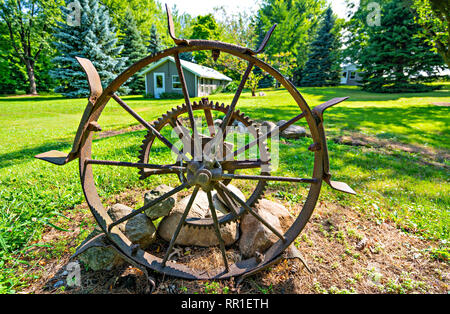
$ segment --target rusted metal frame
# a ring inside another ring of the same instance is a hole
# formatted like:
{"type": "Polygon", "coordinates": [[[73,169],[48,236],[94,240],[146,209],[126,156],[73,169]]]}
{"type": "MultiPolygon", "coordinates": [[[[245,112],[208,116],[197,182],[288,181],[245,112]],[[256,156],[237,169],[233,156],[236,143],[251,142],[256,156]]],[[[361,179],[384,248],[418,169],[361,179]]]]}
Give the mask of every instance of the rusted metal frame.
{"type": "Polygon", "coordinates": [[[211,112],[212,111],[208,109],[204,109],[205,116],[207,123],[209,131],[211,137],[214,137],[216,133],[213,119],[211,112]]]}
{"type": "Polygon", "coordinates": [[[189,130],[185,128],[178,119],[172,120],[174,119],[169,119],[169,123],[178,136],[182,141],[183,145],[183,151],[185,148],[186,144],[188,144],[190,149],[188,150],[192,157],[194,154],[193,150],[194,148],[192,144],[193,143],[193,139],[191,138],[189,130]]]}
{"type": "Polygon", "coordinates": [[[181,140],[183,137],[188,138],[186,137],[190,138],[190,136],[189,132],[181,123],[178,118],[174,119],[170,118],[169,121],[170,126],[173,128],[178,135],[181,140]]]}
{"type": "MultiPolygon", "coordinates": [[[[263,70],[271,74],[282,86],[286,88],[302,110],[308,114],[308,123],[312,123],[311,112],[304,99],[292,83],[281,75],[279,72],[266,63],[252,56],[248,49],[243,47],[232,44],[215,41],[201,40],[190,40],[188,44],[170,48],[142,59],[129,67],[117,77],[110,84],[96,100],[94,103],[89,102],[85,110],[75,137],[69,159],[72,160],[78,157],[79,151],[82,143],[86,141],[87,135],[87,127],[90,122],[97,121],[112,94],[126,81],[139,70],[152,63],[164,57],[184,52],[189,52],[201,50],[212,50],[217,49],[253,63],[263,70]]],[[[317,135],[312,133],[313,137],[317,135]]]]}
{"type": "Polygon", "coordinates": [[[177,164],[165,165],[151,164],[143,163],[125,162],[117,161],[105,160],[101,160],[87,159],[86,162],[88,164],[102,165],[113,166],[127,167],[142,168],[152,169],[165,170],[172,170],[175,172],[180,172],[180,171],[184,172],[186,171],[186,167],[178,166],[177,164]]]}
{"type": "Polygon", "coordinates": [[[171,12],[171,10],[168,5],[167,2],[165,5],[166,9],[168,24],[168,29],[169,35],[175,43],[177,45],[184,45],[189,43],[189,41],[184,39],[180,39],[175,37],[175,32],[173,20],[171,12]]]}
{"type": "MultiPolygon", "coordinates": [[[[309,108],[303,98],[293,85],[278,72],[270,66],[246,53],[247,49],[237,46],[228,44],[199,40],[201,41],[191,41],[189,47],[175,47],[148,57],[140,61],[128,69],[113,81],[96,103],[89,118],[92,121],[97,120],[110,97],[110,93],[113,92],[139,69],[165,56],[171,55],[175,52],[185,52],[189,51],[218,49],[249,61],[254,61],[256,65],[266,71],[279,81],[281,85],[285,87],[300,107],[307,115],[306,117],[311,130],[311,134],[314,141],[318,141],[318,133],[309,108]]],[[[320,184],[315,184],[310,190],[301,214],[293,225],[287,232],[295,238],[305,225],[312,212],[320,190],[320,184]]],[[[139,253],[135,258],[149,267],[158,271],[164,271],[165,273],[186,278],[195,278],[199,279],[208,277],[191,273],[186,273],[184,269],[181,265],[175,265],[175,269],[165,270],[161,269],[159,262],[155,263],[155,258],[144,253],[144,257],[141,258],[139,253]]],[[[218,279],[232,276],[241,275],[245,273],[257,271],[262,264],[257,265],[253,259],[238,262],[239,266],[232,265],[232,271],[224,275],[219,274],[214,277],[218,279]]],[[[98,206],[103,216],[103,210],[97,195],[88,193],[88,202],[92,210],[98,206]]],[[[321,151],[315,151],[315,160],[314,177],[322,178],[322,168],[318,162],[321,157],[321,151]]],[[[279,250],[283,251],[286,245],[277,245],[267,253],[264,263],[272,259],[279,250]]],[[[121,240],[117,244],[128,255],[130,254],[127,244],[120,242],[121,240]]],[[[89,139],[89,131],[81,141],[73,143],[78,148],[87,139],[89,139]]],[[[94,215],[101,226],[103,223],[103,217],[98,217],[94,215]]],[[[92,181],[92,169],[87,169],[90,179],[92,181]]],[[[80,173],[83,177],[85,172],[80,164],[80,173]]],[[[92,182],[82,181],[88,186],[92,186],[92,182]]]]}
{"type": "MultiPolygon", "coordinates": [[[[220,131],[221,137],[219,140],[223,142],[226,136],[226,129],[232,122],[232,117],[236,106],[240,96],[244,88],[250,74],[253,69],[255,63],[249,62],[246,70],[241,80],[237,90],[234,96],[227,113],[224,118],[220,126],[221,134],[220,131]]],[[[216,139],[217,135],[214,139],[214,146],[218,144],[216,139]]]]}
{"type": "Polygon", "coordinates": [[[157,130],[151,125],[141,117],[119,97],[114,93],[112,96],[113,99],[132,116],[139,122],[149,130],[160,140],[177,155],[181,156],[181,158],[187,162],[190,160],[190,159],[166,138],[157,130]]]}
{"type": "MultiPolygon", "coordinates": [[[[173,47],[155,54],[149,56],[135,63],[118,76],[105,90],[96,102],[94,107],[91,111],[89,121],[96,121],[102,112],[104,107],[111,96],[120,86],[140,69],[164,57],[184,52],[189,52],[201,50],[209,50],[218,49],[255,64],[256,66],[269,73],[284,87],[285,87],[297,103],[303,112],[307,114],[308,124],[314,123],[312,119],[311,112],[304,99],[292,83],[283,76],[276,70],[266,63],[254,57],[248,53],[248,49],[235,45],[216,41],[200,40],[190,40],[188,45],[173,47]]],[[[79,140],[74,141],[74,149],[78,150],[81,143],[85,137],[79,138],[79,140]]],[[[85,127],[78,131],[84,134],[85,127]]],[[[313,138],[318,135],[314,131],[313,138]]]]}
{"type": "Polygon", "coordinates": [[[169,257],[174,245],[176,240],[187,217],[192,206],[196,196],[199,190],[199,186],[196,186],[190,198],[183,214],[179,221],[176,229],[170,241],[169,246],[162,261],[162,267],[165,267],[167,261],[169,257]]]}
{"type": "Polygon", "coordinates": [[[266,35],[261,43],[259,47],[255,52],[255,54],[259,54],[259,53],[263,52],[272,34],[277,25],[276,22],[269,30],[266,34],[266,35]]]}
{"type": "Polygon", "coordinates": [[[241,161],[239,160],[235,160],[229,161],[225,160],[221,165],[224,170],[232,171],[233,170],[242,169],[261,168],[262,165],[267,165],[270,163],[267,161],[262,161],[260,159],[256,160],[245,160],[241,161]]]}
{"type": "Polygon", "coordinates": [[[319,134],[322,144],[320,148],[322,150],[323,158],[323,180],[331,187],[336,190],[350,194],[356,194],[356,192],[347,184],[343,182],[333,181],[331,179],[330,166],[329,159],[328,150],[325,132],[323,123],[324,123],[323,115],[324,111],[333,106],[349,98],[350,97],[341,97],[332,99],[313,108],[312,114],[316,121],[319,134]]]}
{"type": "Polygon", "coordinates": [[[275,127],[272,131],[270,131],[259,137],[245,146],[238,149],[232,153],[231,153],[225,157],[225,161],[233,158],[244,152],[257,144],[261,143],[271,136],[279,133],[288,128],[289,126],[298,121],[302,118],[306,117],[306,113],[303,112],[295,117],[284,123],[283,125],[275,127]]]}
{"type": "Polygon", "coordinates": [[[234,201],[225,193],[223,191],[218,185],[215,185],[215,188],[217,192],[221,197],[224,201],[228,207],[232,211],[235,216],[239,215],[239,211],[234,201]]]}
{"type": "Polygon", "coordinates": [[[201,153],[202,151],[201,143],[199,141],[199,135],[196,124],[195,125],[195,120],[187,86],[182,67],[180,58],[178,53],[175,53],[174,56],[175,62],[177,69],[181,85],[184,98],[187,108],[192,131],[191,146],[194,150],[194,156],[193,154],[194,160],[197,153],[201,153]]]}
{"type": "Polygon", "coordinates": [[[180,173],[180,171],[176,171],[168,169],[162,169],[152,170],[144,169],[144,173],[142,175],[141,173],[140,179],[142,180],[151,176],[156,175],[171,174],[175,174],[179,175],[180,173]]]}
{"type": "Polygon", "coordinates": [[[226,174],[222,174],[220,179],[235,179],[248,180],[269,181],[294,182],[301,183],[306,183],[313,184],[317,183],[318,179],[299,178],[289,177],[273,176],[251,175],[226,174]]]}
{"type": "Polygon", "coordinates": [[[221,235],[220,228],[218,222],[217,214],[212,200],[212,196],[210,191],[208,191],[207,194],[208,201],[212,218],[213,218],[214,225],[214,229],[219,242],[219,246],[221,251],[224,264],[227,273],[229,270],[228,262],[227,260],[225,246],[224,241],[221,235]]]}
{"type": "Polygon", "coordinates": [[[245,201],[241,200],[236,194],[226,187],[223,183],[219,182],[218,181],[218,185],[227,193],[233,198],[243,207],[258,220],[271,231],[279,238],[284,242],[286,241],[285,237],[282,235],[272,226],[249,206],[247,205],[245,201]]]}
{"type": "Polygon", "coordinates": [[[141,213],[147,209],[163,201],[169,197],[183,190],[184,189],[189,187],[189,185],[186,181],[179,186],[166,193],[160,197],[148,203],[140,208],[125,216],[120,219],[119,219],[108,226],[108,232],[111,232],[112,228],[133,217],[141,213]]]}

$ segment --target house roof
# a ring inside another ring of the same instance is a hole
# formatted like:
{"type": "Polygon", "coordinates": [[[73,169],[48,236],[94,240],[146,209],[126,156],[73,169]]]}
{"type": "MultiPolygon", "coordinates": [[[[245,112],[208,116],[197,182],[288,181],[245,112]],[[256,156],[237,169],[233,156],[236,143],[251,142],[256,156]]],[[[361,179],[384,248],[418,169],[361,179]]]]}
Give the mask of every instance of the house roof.
{"type": "MultiPolygon", "coordinates": [[[[217,79],[220,80],[232,81],[232,79],[225,75],[211,68],[183,60],[180,60],[182,68],[192,73],[201,78],[217,79]]],[[[174,58],[170,56],[163,58],[157,62],[151,64],[148,68],[141,72],[141,75],[144,75],[168,61],[175,62],[174,58]]]]}

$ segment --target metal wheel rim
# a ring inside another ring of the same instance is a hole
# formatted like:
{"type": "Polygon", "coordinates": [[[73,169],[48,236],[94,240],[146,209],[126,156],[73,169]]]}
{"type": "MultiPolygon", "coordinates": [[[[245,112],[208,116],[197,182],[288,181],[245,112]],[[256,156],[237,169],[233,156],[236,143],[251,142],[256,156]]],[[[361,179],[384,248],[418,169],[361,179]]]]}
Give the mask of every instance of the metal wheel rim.
{"type": "MultiPolygon", "coordinates": [[[[314,161],[313,178],[318,181],[311,185],[305,202],[301,211],[292,225],[284,234],[286,241],[279,240],[266,251],[263,259],[250,258],[231,265],[228,272],[221,271],[211,274],[190,269],[180,264],[169,263],[163,268],[161,264],[162,259],[140,249],[136,251],[126,236],[116,228],[108,232],[108,226],[113,222],[107,213],[97,192],[93,177],[92,165],[85,162],[91,158],[93,131],[87,130],[80,146],[79,166],[81,183],[86,200],[95,219],[108,238],[120,252],[137,263],[158,272],[186,279],[223,279],[236,276],[249,275],[258,271],[271,264],[296,238],[301,232],[308,221],[315,207],[321,188],[323,174],[322,151],[314,151],[314,161]]],[[[293,85],[271,66],[256,58],[243,52],[241,47],[223,43],[195,40],[195,45],[174,47],[142,59],[127,69],[108,86],[97,100],[93,109],[90,121],[97,121],[107,103],[113,94],[128,78],[147,65],[167,56],[189,51],[206,50],[219,50],[250,62],[264,70],[277,80],[281,85],[287,89],[305,115],[314,143],[321,143],[316,123],[310,109],[300,94],[293,85]]]]}

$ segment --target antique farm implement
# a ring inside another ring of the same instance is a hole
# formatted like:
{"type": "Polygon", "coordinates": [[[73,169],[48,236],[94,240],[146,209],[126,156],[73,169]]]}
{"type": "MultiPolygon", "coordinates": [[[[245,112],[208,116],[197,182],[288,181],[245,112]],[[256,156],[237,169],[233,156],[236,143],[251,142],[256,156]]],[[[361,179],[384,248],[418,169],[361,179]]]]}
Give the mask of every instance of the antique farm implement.
{"type": "Polygon", "coordinates": [[[331,180],[327,145],[323,123],[323,114],[326,109],[341,102],[347,98],[335,98],[311,109],[293,84],[272,67],[256,57],[265,47],[275,27],[271,28],[258,49],[254,50],[222,42],[205,40],[188,40],[176,38],[171,14],[169,8],[167,12],[169,33],[176,46],[146,57],[128,68],[103,90],[98,72],[88,59],[76,58],[84,70],[90,87],[90,95],[71,150],[68,154],[57,151],[48,151],[35,157],[57,165],[64,165],[72,160],[79,159],[80,178],[86,200],[95,219],[112,246],[127,260],[141,268],[187,279],[219,279],[252,274],[268,266],[280,257],[283,252],[298,236],[308,221],[315,207],[323,180],[334,189],[349,193],[355,193],[347,184],[331,180]],[[148,65],[168,56],[174,57],[184,97],[184,104],[169,111],[155,122],[149,123],[123,101],[116,92],[130,77],[148,65]],[[179,183],[176,188],[114,222],[107,212],[97,190],[94,172],[96,165],[137,168],[141,180],[157,175],[175,174],[179,183]],[[229,105],[214,103],[204,99],[197,103],[190,100],[180,59],[180,53],[210,50],[215,61],[223,53],[245,60],[247,67],[233,99],[229,105]],[[263,134],[249,118],[235,108],[250,73],[257,66],[270,75],[287,90],[300,109],[299,115],[263,134]],[[179,192],[189,190],[192,195],[170,242],[159,256],[134,244],[119,230],[118,225],[173,195],[179,192]],[[108,102],[111,98],[148,130],[138,154],[139,162],[92,159],[93,134],[101,130],[98,120],[108,102]],[[271,136],[284,130],[301,119],[305,119],[313,143],[307,149],[314,155],[310,178],[300,178],[288,176],[271,176],[269,151],[265,143],[271,136]],[[294,221],[284,234],[275,228],[255,211],[254,207],[263,195],[267,181],[294,182],[305,184],[307,192],[303,207],[294,221]],[[220,230],[221,225],[240,220],[246,214],[253,215],[279,238],[263,255],[229,263],[220,230]],[[185,225],[195,228],[211,228],[215,230],[223,260],[222,265],[205,273],[169,259],[180,230],[185,225]],[[227,129],[235,120],[245,125],[254,139],[241,147],[230,148],[224,144],[227,129]],[[193,219],[188,214],[196,195],[201,190],[207,193],[211,215],[207,218],[193,219]],[[169,164],[152,163],[152,146],[159,141],[177,156],[176,162],[169,164]],[[240,198],[227,186],[231,181],[247,180],[254,183],[245,201],[240,198]],[[221,195],[230,212],[219,217],[210,196],[213,191],[221,195]],[[173,128],[188,149],[178,149],[161,131],[166,128],[173,128]],[[195,114],[206,117],[208,136],[199,135],[195,114]],[[258,152],[258,159],[238,160],[239,156],[255,146],[258,152]],[[214,126],[213,117],[220,115],[224,118],[219,126],[214,126]],[[243,174],[238,171],[252,169],[257,174],[243,174]]]}

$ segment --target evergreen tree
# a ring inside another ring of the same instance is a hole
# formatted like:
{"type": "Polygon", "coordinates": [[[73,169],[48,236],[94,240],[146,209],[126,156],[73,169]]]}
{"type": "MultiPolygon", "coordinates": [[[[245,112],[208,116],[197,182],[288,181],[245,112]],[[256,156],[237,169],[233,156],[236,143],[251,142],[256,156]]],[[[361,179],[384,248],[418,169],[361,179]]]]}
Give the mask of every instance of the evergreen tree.
{"type": "MultiPolygon", "coordinates": [[[[438,54],[432,51],[433,47],[420,36],[421,28],[414,20],[414,16],[410,9],[402,1],[390,1],[383,4],[381,10],[381,19],[379,25],[366,26],[362,22],[359,31],[363,40],[359,47],[351,47],[350,51],[357,57],[352,60],[357,60],[360,66],[363,86],[365,90],[377,92],[395,92],[424,91],[432,89],[424,85],[413,83],[432,77],[443,65],[443,60],[438,54]]],[[[361,11],[360,17],[364,21],[369,12],[361,11]]]]}
{"type": "Polygon", "coordinates": [[[150,54],[154,54],[162,50],[163,50],[163,46],[161,42],[161,40],[156,27],[153,23],[150,32],[150,38],[148,41],[147,52],[150,54]]]}
{"type": "MultiPolygon", "coordinates": [[[[67,16],[73,13],[66,8],[61,8],[63,13],[63,22],[58,22],[58,29],[55,34],[56,40],[54,44],[59,54],[52,62],[58,67],[52,73],[53,77],[60,80],[60,86],[54,90],[68,97],[87,97],[89,94],[88,84],[86,82],[86,75],[74,57],[82,57],[91,60],[100,75],[104,87],[112,81],[124,68],[126,58],[119,57],[123,47],[117,45],[117,39],[114,28],[111,24],[111,20],[107,10],[98,0],[66,0],[67,4],[71,2],[81,9],[80,21],[79,25],[70,25],[67,21],[67,16]]],[[[128,92],[124,86],[123,92],[128,92]]]]}
{"type": "MultiPolygon", "coordinates": [[[[126,11],[125,19],[126,23],[122,27],[123,36],[122,34],[119,41],[123,48],[121,55],[128,58],[125,64],[126,68],[143,58],[147,55],[147,49],[144,44],[144,42],[139,31],[135,20],[130,10],[126,11]]],[[[145,89],[145,83],[144,78],[136,74],[128,80],[127,86],[131,89],[131,93],[136,94],[142,94],[145,89]]]]}
{"type": "Polygon", "coordinates": [[[340,84],[340,55],[339,51],[341,44],[335,32],[335,19],[331,7],[329,7],[324,14],[322,25],[317,34],[317,37],[311,45],[311,49],[303,73],[301,81],[301,86],[334,86],[340,84]]]}

